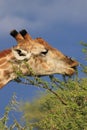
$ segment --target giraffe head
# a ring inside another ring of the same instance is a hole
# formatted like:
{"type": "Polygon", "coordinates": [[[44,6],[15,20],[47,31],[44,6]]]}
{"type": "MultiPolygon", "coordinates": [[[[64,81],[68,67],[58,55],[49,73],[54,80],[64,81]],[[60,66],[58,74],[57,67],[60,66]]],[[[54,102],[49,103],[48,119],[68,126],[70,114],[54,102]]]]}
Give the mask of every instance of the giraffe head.
{"type": "Polygon", "coordinates": [[[21,60],[21,61],[25,59],[27,59],[27,62],[32,69],[34,71],[35,75],[42,75],[40,76],[47,75],[58,74],[69,75],[73,75],[75,73],[75,69],[77,65],[78,67],[78,62],[75,60],[71,58],[64,55],[63,53],[56,49],[50,46],[44,39],[40,38],[32,39],[30,35],[28,34],[26,30],[23,30],[18,33],[15,29],[14,31],[11,32],[11,35],[17,40],[18,44],[18,45],[13,48],[13,52],[15,57],[17,60],[21,60]]]}
{"type": "Polygon", "coordinates": [[[34,41],[31,37],[26,31],[26,30],[19,31],[21,32],[19,34],[16,30],[12,30],[14,31],[11,31],[10,35],[11,33],[11,37],[12,36],[16,39],[18,43],[17,46],[13,47],[12,52],[13,52],[15,57],[16,57],[17,60],[21,60],[28,59],[29,60],[32,55],[38,55],[42,52],[46,52],[47,51],[45,47],[45,46],[42,45],[37,42],[34,41]]]}
{"type": "Polygon", "coordinates": [[[21,30],[23,31],[17,32],[16,30],[12,30],[10,34],[16,39],[17,43],[17,45],[11,48],[4,51],[0,52],[0,88],[1,88],[5,85],[10,81],[18,77],[17,76],[15,73],[14,68],[20,69],[23,74],[26,75],[32,75],[30,70],[29,72],[29,69],[30,67],[36,76],[41,76],[57,74],[68,75],[70,76],[74,74],[76,66],[78,66],[78,62],[76,60],[72,59],[71,58],[64,55],[63,53],[56,49],[50,46],[44,39],[40,38],[32,39],[30,35],[28,34],[26,30],[21,30]],[[24,61],[26,61],[27,65],[26,65],[24,61]],[[29,65],[29,68],[28,67],[29,65]]]}

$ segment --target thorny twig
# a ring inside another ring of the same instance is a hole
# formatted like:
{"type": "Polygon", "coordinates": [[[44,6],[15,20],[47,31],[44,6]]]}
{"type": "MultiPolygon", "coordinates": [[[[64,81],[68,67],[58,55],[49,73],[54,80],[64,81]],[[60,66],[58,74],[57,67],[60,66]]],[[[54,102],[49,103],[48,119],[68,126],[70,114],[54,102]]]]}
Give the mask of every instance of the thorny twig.
{"type": "MultiPolygon", "coordinates": [[[[52,79],[51,82],[52,83],[49,83],[43,80],[39,77],[34,76],[33,79],[28,78],[30,77],[25,76],[25,81],[21,80],[23,79],[17,78],[16,81],[18,82],[25,85],[32,85],[36,86],[40,88],[43,88],[49,91],[55,95],[62,103],[62,104],[67,105],[67,103],[65,103],[65,101],[54,91],[52,90],[54,89],[50,88],[54,86],[52,79]]],[[[55,86],[58,86],[59,82],[60,81],[57,81],[53,82],[57,85],[55,86]]]]}

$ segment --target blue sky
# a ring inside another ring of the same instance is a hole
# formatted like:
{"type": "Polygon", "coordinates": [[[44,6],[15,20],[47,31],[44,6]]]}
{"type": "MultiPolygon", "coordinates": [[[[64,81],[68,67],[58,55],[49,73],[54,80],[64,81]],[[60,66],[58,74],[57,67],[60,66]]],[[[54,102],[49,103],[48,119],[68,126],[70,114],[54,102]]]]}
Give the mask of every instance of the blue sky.
{"type": "MultiPolygon", "coordinates": [[[[69,56],[73,57],[79,61],[79,62],[84,63],[84,56],[81,50],[82,50],[82,46],[80,45],[80,41],[82,41],[87,42],[87,0],[18,0],[13,0],[15,1],[9,0],[6,3],[6,0],[0,0],[0,50],[6,49],[11,47],[16,44],[16,42],[9,34],[9,32],[13,29],[17,29],[18,31],[25,28],[31,34],[33,38],[38,37],[42,37],[49,43],[53,46],[60,50],[65,54],[69,56]]],[[[40,92],[40,89],[34,87],[28,86],[20,85],[14,82],[12,82],[5,86],[1,91],[0,89],[0,117],[2,116],[4,112],[4,108],[8,103],[12,96],[14,92],[17,94],[18,100],[22,100],[27,101],[32,99],[36,95],[36,91],[40,92]]]]}

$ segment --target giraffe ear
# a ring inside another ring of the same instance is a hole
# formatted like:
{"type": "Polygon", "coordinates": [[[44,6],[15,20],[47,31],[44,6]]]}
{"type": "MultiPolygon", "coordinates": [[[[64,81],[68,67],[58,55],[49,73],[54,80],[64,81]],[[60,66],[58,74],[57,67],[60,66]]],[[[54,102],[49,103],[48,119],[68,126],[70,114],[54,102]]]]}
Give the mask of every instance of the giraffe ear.
{"type": "Polygon", "coordinates": [[[21,61],[22,60],[29,60],[31,56],[31,52],[28,52],[24,50],[20,49],[14,49],[13,47],[12,51],[16,59],[21,61]]]}

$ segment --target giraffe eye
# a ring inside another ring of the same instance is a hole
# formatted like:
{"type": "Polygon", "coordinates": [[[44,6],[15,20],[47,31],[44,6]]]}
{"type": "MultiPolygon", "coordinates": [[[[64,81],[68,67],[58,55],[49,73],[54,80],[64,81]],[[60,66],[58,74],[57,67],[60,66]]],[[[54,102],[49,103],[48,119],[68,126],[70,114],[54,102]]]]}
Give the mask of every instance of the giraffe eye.
{"type": "Polygon", "coordinates": [[[45,49],[42,53],[41,51],[41,55],[44,56],[48,53],[48,49],[45,49]]]}

